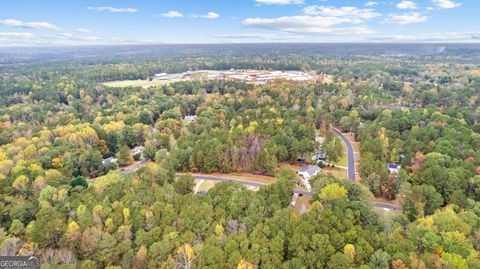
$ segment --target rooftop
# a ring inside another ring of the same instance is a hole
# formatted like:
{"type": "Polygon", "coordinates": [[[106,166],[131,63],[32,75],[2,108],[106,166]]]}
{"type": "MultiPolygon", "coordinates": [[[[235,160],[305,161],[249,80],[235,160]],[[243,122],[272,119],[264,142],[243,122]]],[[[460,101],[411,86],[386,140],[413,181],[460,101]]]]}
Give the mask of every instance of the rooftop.
{"type": "Polygon", "coordinates": [[[321,168],[319,166],[315,165],[309,165],[307,166],[302,168],[298,170],[298,173],[305,174],[309,175],[307,176],[312,176],[318,174],[320,171],[321,173],[321,168]]]}

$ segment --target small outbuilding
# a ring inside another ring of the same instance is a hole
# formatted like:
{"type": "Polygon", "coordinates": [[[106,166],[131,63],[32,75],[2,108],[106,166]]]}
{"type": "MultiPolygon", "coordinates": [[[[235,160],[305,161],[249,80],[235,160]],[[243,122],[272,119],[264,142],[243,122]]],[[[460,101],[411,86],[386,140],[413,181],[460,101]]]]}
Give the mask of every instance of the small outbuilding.
{"type": "Polygon", "coordinates": [[[196,115],[186,115],[184,119],[188,121],[195,121],[197,117],[196,115]]]}
{"type": "Polygon", "coordinates": [[[401,165],[399,164],[393,163],[389,163],[388,166],[388,168],[391,174],[397,174],[399,171],[401,167],[401,165]]]}
{"type": "Polygon", "coordinates": [[[103,159],[102,162],[103,165],[116,164],[117,162],[117,158],[113,157],[108,157],[110,158],[103,159]]]}
{"type": "Polygon", "coordinates": [[[132,149],[131,148],[130,155],[133,156],[143,153],[144,149],[144,147],[142,146],[138,146],[136,147],[132,149]]]}

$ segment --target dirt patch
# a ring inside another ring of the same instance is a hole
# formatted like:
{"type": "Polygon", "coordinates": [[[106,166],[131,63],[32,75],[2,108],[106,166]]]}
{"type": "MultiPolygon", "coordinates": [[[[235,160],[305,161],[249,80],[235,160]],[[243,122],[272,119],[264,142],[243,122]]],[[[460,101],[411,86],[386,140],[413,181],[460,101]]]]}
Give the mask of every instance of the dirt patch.
{"type": "Polygon", "coordinates": [[[283,162],[284,163],[280,163],[279,165],[281,169],[284,168],[289,168],[296,171],[308,164],[306,164],[294,163],[294,164],[283,162]]]}

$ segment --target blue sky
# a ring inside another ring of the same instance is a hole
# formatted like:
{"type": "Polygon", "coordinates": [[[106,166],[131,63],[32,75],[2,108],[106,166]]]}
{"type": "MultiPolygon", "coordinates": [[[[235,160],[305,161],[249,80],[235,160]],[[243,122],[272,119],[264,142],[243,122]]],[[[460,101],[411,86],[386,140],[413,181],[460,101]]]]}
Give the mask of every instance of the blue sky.
{"type": "Polygon", "coordinates": [[[225,43],[256,42],[480,42],[480,0],[349,0],[150,0],[114,0],[108,1],[78,0],[0,0],[0,46],[94,45],[99,44],[225,43]]]}

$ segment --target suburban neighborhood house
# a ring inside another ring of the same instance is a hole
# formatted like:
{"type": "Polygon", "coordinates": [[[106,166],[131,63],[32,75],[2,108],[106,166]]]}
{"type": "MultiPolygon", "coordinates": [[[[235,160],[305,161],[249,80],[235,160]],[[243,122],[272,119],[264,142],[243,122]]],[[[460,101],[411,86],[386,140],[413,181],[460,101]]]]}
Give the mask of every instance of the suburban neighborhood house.
{"type": "Polygon", "coordinates": [[[196,115],[186,115],[184,119],[188,121],[195,121],[197,117],[196,115]]]}
{"type": "Polygon", "coordinates": [[[103,159],[102,162],[103,165],[115,164],[117,162],[117,158],[113,157],[108,157],[110,158],[103,159]]]}
{"type": "Polygon", "coordinates": [[[325,140],[325,138],[320,136],[316,136],[315,141],[320,145],[318,149],[317,149],[312,157],[312,160],[315,161],[321,161],[326,162],[327,158],[327,154],[326,150],[322,148],[325,140]]]}
{"type": "Polygon", "coordinates": [[[398,174],[399,170],[401,167],[401,165],[399,164],[393,163],[389,163],[388,166],[388,168],[391,174],[398,174]]]}
{"type": "Polygon", "coordinates": [[[131,148],[130,155],[133,156],[140,154],[144,151],[144,147],[142,146],[138,146],[136,147],[132,149],[131,148]]]}
{"type": "Polygon", "coordinates": [[[321,172],[321,168],[319,166],[315,165],[309,165],[307,166],[302,168],[297,171],[297,172],[301,177],[303,183],[305,187],[309,193],[311,191],[311,187],[308,179],[316,175],[321,172]]]}

